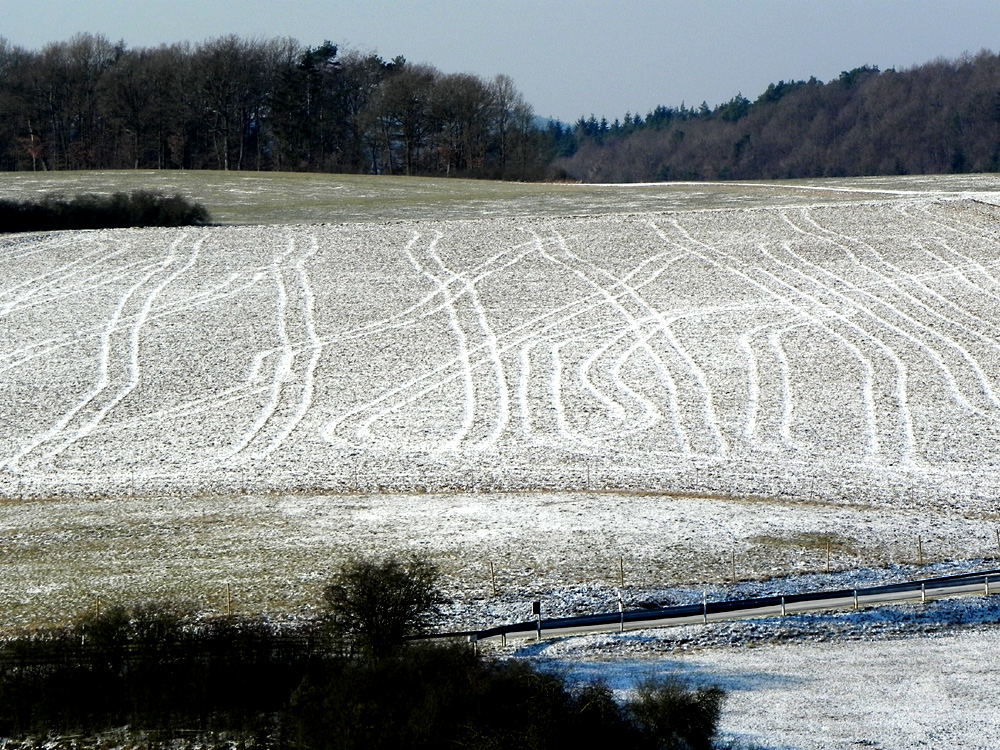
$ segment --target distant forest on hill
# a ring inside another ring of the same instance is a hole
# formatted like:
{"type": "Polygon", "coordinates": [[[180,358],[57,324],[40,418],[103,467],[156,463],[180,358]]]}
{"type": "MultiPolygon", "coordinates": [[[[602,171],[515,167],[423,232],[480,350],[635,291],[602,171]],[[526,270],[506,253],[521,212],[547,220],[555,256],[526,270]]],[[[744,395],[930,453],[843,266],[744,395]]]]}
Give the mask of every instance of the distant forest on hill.
{"type": "Polygon", "coordinates": [[[598,182],[749,179],[1000,171],[1000,56],[987,51],[955,60],[939,60],[899,72],[863,65],[825,83],[815,79],[774,82],[753,101],[740,94],[716,107],[660,106],[643,116],[630,113],[613,122],[591,116],[571,124],[540,120],[509,77],[443,73],[432,66],[340,49],[329,42],[311,48],[291,39],[251,40],[228,36],[196,44],[185,43],[133,49],[98,35],[84,34],[31,51],[0,38],[0,170],[147,169],[265,170],[448,176],[522,180],[565,179],[598,182]]]}
{"type": "Polygon", "coordinates": [[[679,180],[775,179],[874,175],[991,172],[1000,170],[1000,56],[986,52],[952,61],[939,60],[903,71],[885,70],[866,65],[843,73],[827,84],[816,79],[773,82],[754,102],[740,95],[712,109],[703,103],[698,109],[659,107],[644,118],[627,114],[622,121],[579,120],[573,130],[574,140],[555,164],[571,178],[595,182],[622,182],[679,180]]]}

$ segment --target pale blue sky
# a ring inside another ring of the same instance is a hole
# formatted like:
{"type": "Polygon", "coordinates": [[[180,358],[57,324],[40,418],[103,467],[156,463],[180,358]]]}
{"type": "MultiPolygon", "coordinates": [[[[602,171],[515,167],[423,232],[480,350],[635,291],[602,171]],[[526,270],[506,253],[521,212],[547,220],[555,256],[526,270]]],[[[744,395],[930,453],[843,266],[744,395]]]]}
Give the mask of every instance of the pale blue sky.
{"type": "Polygon", "coordinates": [[[571,120],[592,113],[614,119],[628,110],[644,114],[658,104],[717,104],[740,92],[753,99],[772,81],[816,77],[827,81],[843,70],[865,64],[899,68],[982,49],[1000,50],[1000,2],[993,0],[785,0],[671,2],[663,0],[495,0],[489,3],[464,0],[385,1],[303,0],[284,2],[257,0],[0,0],[0,34],[12,43],[34,49],[87,30],[138,47],[185,40],[194,42],[231,33],[263,37],[290,36],[313,46],[327,39],[343,46],[430,63],[444,71],[510,75],[539,115],[571,120]]]}

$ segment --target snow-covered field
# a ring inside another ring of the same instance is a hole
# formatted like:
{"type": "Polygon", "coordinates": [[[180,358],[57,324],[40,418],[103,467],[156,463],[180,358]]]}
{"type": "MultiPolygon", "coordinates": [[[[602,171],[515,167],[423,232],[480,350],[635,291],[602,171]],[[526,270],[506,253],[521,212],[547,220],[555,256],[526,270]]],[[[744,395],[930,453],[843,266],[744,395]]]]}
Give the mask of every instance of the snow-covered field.
{"type": "Polygon", "coordinates": [[[557,219],[95,232],[24,236],[0,240],[0,372],[5,386],[0,394],[0,492],[9,497],[259,491],[624,489],[661,492],[821,499],[835,502],[982,509],[1000,486],[995,457],[1000,446],[1000,240],[995,227],[1000,211],[982,203],[904,200],[807,208],[735,210],[557,219]]]}
{"type": "Polygon", "coordinates": [[[993,628],[883,640],[781,643],[711,649],[663,659],[624,657],[610,661],[574,660],[552,664],[578,679],[603,679],[612,687],[626,692],[643,679],[673,676],[691,684],[718,685],[728,691],[721,722],[721,735],[736,747],[755,747],[779,750],[846,750],[858,748],[933,748],[941,750],[993,750],[1000,745],[1000,699],[993,688],[1000,663],[1000,630],[993,628]]]}
{"type": "MultiPolygon", "coordinates": [[[[423,550],[442,565],[457,624],[480,625],[526,618],[528,601],[541,596],[550,615],[606,609],[617,601],[619,555],[625,562],[627,600],[635,605],[803,583],[805,574],[833,571],[867,567],[872,581],[915,573],[918,537],[926,560],[969,566],[997,554],[1000,424],[1000,210],[993,182],[983,179],[964,197],[946,181],[905,186],[840,184],[836,200],[793,202],[697,210],[372,223],[129,230],[0,236],[0,627],[49,620],[102,599],[181,595],[218,611],[228,581],[237,607],[280,614],[307,611],[324,577],[348,554],[423,550]],[[498,596],[490,596],[489,564],[497,571],[498,596]]],[[[653,638],[573,640],[560,648],[573,664],[591,664],[632,644],[649,653],[684,638],[706,649],[683,657],[680,668],[733,688],[726,729],[781,747],[773,725],[758,723],[769,701],[811,695],[794,707],[816,718],[822,690],[844,697],[861,641],[737,649],[678,633],[653,638]],[[827,685],[801,677],[806,663],[834,660],[827,685]],[[798,670],[781,666],[794,651],[798,670]]],[[[852,747],[847,726],[906,651],[878,643],[867,662],[888,665],[824,724],[795,719],[812,740],[788,739],[789,747],[852,747]]],[[[948,634],[951,651],[934,650],[929,670],[954,657],[967,665],[976,635],[948,634]]],[[[924,735],[933,747],[977,746],[967,734],[924,735]]],[[[877,736],[891,748],[918,744],[902,730],[877,736]]],[[[845,629],[812,619],[837,639],[845,629]]]]}

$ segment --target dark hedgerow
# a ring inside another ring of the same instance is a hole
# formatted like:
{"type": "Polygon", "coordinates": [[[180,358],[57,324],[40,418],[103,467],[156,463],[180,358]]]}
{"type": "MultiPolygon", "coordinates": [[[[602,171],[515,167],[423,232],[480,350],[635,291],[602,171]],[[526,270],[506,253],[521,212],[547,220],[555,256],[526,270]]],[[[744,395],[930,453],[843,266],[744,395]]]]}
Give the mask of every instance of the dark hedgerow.
{"type": "Polygon", "coordinates": [[[563,750],[594,747],[624,750],[708,750],[714,746],[724,691],[715,687],[693,689],[673,680],[643,683],[635,698],[619,702],[605,684],[595,683],[573,687],[564,677],[517,659],[503,660],[478,657],[467,646],[412,646],[384,659],[345,659],[327,663],[323,671],[311,674],[293,695],[286,717],[288,737],[295,746],[304,750],[363,750],[404,747],[413,750],[448,748],[563,750]]]}
{"type": "Polygon", "coordinates": [[[140,190],[128,194],[119,192],[111,195],[86,194],[70,198],[59,195],[48,195],[37,201],[0,200],[0,232],[8,233],[21,232],[138,227],[171,227],[208,224],[211,216],[203,205],[179,195],[168,196],[158,192],[140,190]]]}
{"type": "Polygon", "coordinates": [[[23,637],[0,640],[0,738],[41,733],[99,732],[126,725],[141,731],[173,732],[194,730],[203,732],[274,733],[276,713],[286,704],[291,694],[321,658],[310,626],[277,628],[262,618],[228,617],[207,620],[195,617],[191,609],[171,603],[144,603],[127,607],[115,604],[98,613],[81,616],[68,626],[38,630],[23,637]]]}

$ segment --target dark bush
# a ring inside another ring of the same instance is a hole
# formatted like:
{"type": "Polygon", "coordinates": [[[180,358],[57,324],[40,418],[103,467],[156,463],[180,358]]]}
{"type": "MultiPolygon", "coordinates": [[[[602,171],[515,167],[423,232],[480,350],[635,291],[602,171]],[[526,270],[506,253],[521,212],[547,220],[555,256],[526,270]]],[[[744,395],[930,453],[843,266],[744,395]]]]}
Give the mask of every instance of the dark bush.
{"type": "Polygon", "coordinates": [[[179,195],[169,196],[149,191],[136,191],[129,194],[121,193],[106,195],[87,194],[69,198],[51,194],[37,201],[0,200],[0,232],[17,232],[142,227],[170,227],[207,224],[210,220],[209,213],[202,204],[191,201],[179,195]]]}
{"type": "Polygon", "coordinates": [[[673,750],[710,750],[720,714],[724,693],[720,688],[714,687],[692,690],[676,680],[647,681],[638,687],[637,696],[629,705],[630,712],[645,735],[655,741],[657,747],[673,750]]]}
{"type": "Polygon", "coordinates": [[[433,647],[412,647],[389,659],[339,662],[329,673],[309,680],[294,696],[289,714],[292,734],[297,745],[312,750],[350,750],[356,748],[541,748],[592,747],[601,741],[613,742],[614,747],[628,748],[643,747],[638,730],[626,721],[624,710],[604,687],[592,686],[573,693],[560,676],[543,672],[524,662],[480,659],[467,646],[433,647]]]}
{"type": "Polygon", "coordinates": [[[380,659],[395,653],[403,646],[407,638],[425,633],[440,615],[440,607],[447,602],[438,587],[439,572],[432,563],[422,557],[414,557],[404,562],[391,557],[381,560],[352,560],[346,563],[323,592],[328,614],[326,623],[329,631],[345,649],[369,658],[380,659]]]}

